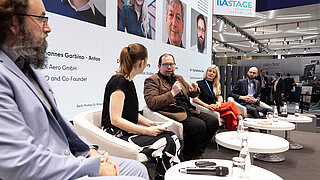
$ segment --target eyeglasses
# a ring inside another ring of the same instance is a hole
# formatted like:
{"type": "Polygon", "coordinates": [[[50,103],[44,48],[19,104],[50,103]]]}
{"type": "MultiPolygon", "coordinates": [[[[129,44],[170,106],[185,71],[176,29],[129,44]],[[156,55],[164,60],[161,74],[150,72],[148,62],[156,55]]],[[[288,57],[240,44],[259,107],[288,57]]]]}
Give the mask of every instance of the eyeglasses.
{"type": "Polygon", "coordinates": [[[250,75],[252,73],[253,74],[257,74],[257,72],[249,71],[250,75]]]}
{"type": "Polygon", "coordinates": [[[43,16],[34,15],[24,14],[16,14],[22,16],[35,17],[39,19],[39,21],[40,19],[43,24],[43,27],[47,25],[48,23],[49,17],[43,16]]]}
{"type": "Polygon", "coordinates": [[[197,30],[202,33],[204,34],[206,31],[204,28],[198,27],[197,26],[197,30]]]}
{"type": "Polygon", "coordinates": [[[167,67],[172,66],[170,67],[177,65],[174,63],[164,63],[160,65],[167,67]]]}

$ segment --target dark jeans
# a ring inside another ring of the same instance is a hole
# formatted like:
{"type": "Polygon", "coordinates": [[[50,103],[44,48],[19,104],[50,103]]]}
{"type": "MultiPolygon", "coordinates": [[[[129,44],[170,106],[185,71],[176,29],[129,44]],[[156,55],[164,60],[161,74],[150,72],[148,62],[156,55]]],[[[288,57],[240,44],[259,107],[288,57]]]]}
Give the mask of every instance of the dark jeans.
{"type": "Polygon", "coordinates": [[[191,113],[187,111],[187,118],[183,121],[182,122],[183,126],[184,138],[184,146],[182,152],[183,152],[184,160],[189,160],[197,156],[202,156],[205,150],[207,145],[211,140],[213,136],[217,130],[219,125],[217,118],[211,115],[202,112],[199,114],[191,114],[191,113]]]}

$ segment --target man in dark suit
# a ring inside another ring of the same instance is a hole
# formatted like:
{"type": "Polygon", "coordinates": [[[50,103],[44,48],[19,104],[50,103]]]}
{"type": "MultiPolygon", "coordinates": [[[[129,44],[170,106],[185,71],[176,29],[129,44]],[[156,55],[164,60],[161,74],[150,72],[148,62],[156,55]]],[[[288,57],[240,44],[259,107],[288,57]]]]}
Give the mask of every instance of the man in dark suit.
{"type": "Polygon", "coordinates": [[[273,81],[272,82],[272,92],[273,98],[277,107],[278,112],[280,112],[280,106],[283,106],[282,99],[283,97],[284,99],[284,90],[285,92],[284,80],[280,77],[280,73],[275,73],[275,77],[273,81]]]}
{"type": "Polygon", "coordinates": [[[218,127],[218,119],[206,113],[201,112],[190,103],[190,97],[194,98],[199,95],[199,89],[197,83],[191,83],[190,85],[184,80],[182,76],[174,75],[175,67],[175,61],[173,55],[169,54],[163,54],[159,59],[158,68],[159,66],[159,72],[146,79],[144,83],[144,97],[147,105],[151,110],[156,111],[164,115],[182,123],[184,136],[184,146],[182,152],[185,160],[196,159],[201,158],[201,157],[205,150],[207,145],[211,140],[218,127]]]}
{"type": "Polygon", "coordinates": [[[285,101],[289,101],[291,104],[293,101],[293,93],[292,91],[295,84],[295,82],[293,78],[291,76],[290,78],[290,73],[287,73],[287,77],[284,79],[285,89],[285,101]]]}
{"type": "Polygon", "coordinates": [[[229,97],[233,97],[235,101],[236,101],[247,108],[247,112],[255,118],[259,118],[260,117],[259,112],[263,112],[261,113],[265,114],[268,112],[272,112],[272,109],[260,107],[260,84],[258,80],[256,80],[256,78],[258,74],[258,69],[255,67],[251,67],[247,73],[248,77],[246,79],[242,79],[236,82],[236,83],[233,87],[232,91],[228,95],[229,97]]]}
{"type": "Polygon", "coordinates": [[[260,70],[260,75],[259,75],[255,78],[260,82],[261,94],[260,99],[262,102],[266,102],[267,93],[267,89],[270,82],[268,82],[268,78],[265,76],[266,72],[264,69],[263,69],[260,70]]]}

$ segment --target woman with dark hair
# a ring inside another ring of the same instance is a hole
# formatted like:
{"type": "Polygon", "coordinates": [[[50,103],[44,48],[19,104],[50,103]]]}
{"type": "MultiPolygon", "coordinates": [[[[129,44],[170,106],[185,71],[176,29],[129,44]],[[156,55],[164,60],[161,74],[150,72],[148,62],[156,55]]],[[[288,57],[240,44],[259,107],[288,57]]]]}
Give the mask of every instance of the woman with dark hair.
{"type": "Polygon", "coordinates": [[[156,159],[156,179],[163,179],[166,170],[175,164],[180,163],[180,144],[176,135],[170,131],[165,131],[165,128],[157,126],[164,123],[154,122],[150,120],[138,113],[138,100],[135,87],[132,79],[138,74],[143,72],[147,64],[148,56],[147,50],[143,45],[135,43],[123,48],[120,55],[120,69],[109,81],[106,86],[103,105],[102,120],[102,129],[111,134],[141,147],[141,152],[156,159]]]}
{"type": "Polygon", "coordinates": [[[237,127],[238,122],[239,118],[242,118],[241,112],[240,112],[235,103],[231,102],[227,102],[223,103],[223,99],[221,95],[220,75],[218,67],[215,65],[210,65],[205,72],[203,78],[203,80],[197,82],[200,89],[200,93],[199,96],[193,99],[193,102],[203,106],[209,109],[210,110],[219,112],[221,117],[225,119],[226,125],[228,130],[235,130],[237,127]]]}
{"type": "Polygon", "coordinates": [[[148,39],[152,39],[151,28],[151,24],[150,19],[148,15],[147,2],[146,0],[128,0],[128,4],[125,4],[122,6],[119,18],[119,23],[118,30],[143,37],[147,37],[148,39]]]}

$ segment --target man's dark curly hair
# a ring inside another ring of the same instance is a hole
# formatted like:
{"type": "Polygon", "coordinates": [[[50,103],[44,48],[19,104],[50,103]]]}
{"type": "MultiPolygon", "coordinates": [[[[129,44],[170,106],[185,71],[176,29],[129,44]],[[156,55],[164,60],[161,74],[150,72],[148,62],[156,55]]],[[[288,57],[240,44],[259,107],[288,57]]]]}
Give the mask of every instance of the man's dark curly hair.
{"type": "MultiPolygon", "coordinates": [[[[3,43],[5,39],[5,38],[9,32],[9,29],[12,24],[12,18],[14,15],[21,14],[26,14],[27,9],[29,6],[29,0],[0,0],[0,43],[3,43]]],[[[23,24],[24,21],[23,16],[17,16],[18,19],[20,24],[23,24]]]]}

